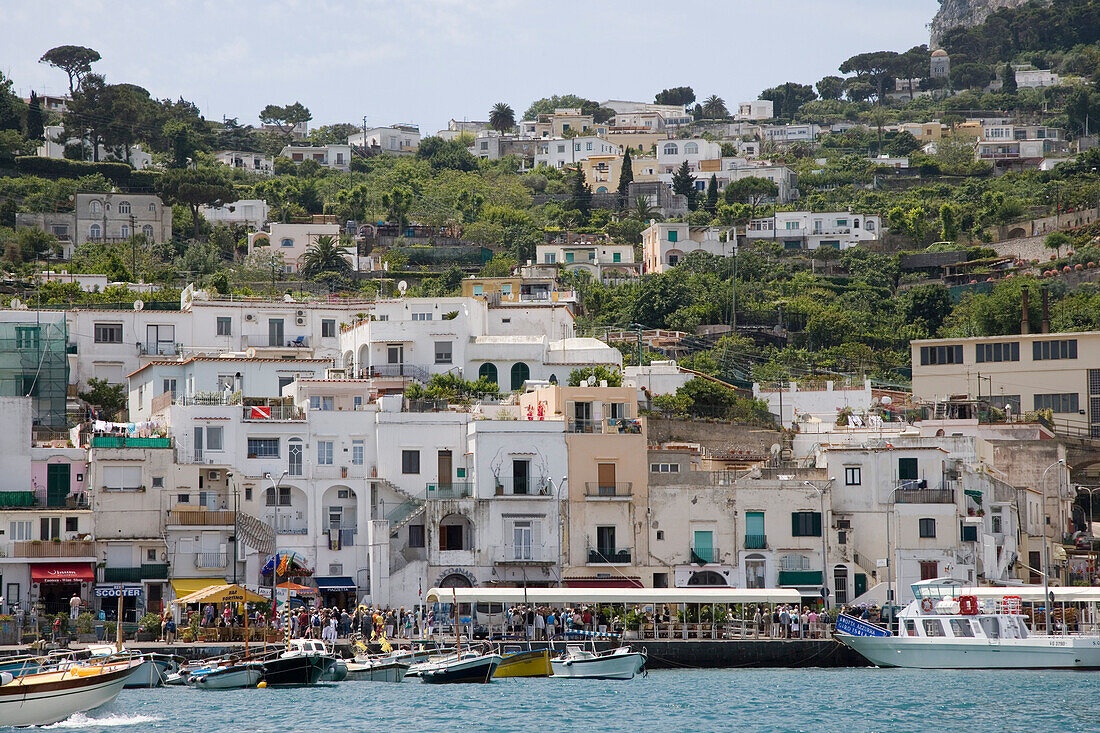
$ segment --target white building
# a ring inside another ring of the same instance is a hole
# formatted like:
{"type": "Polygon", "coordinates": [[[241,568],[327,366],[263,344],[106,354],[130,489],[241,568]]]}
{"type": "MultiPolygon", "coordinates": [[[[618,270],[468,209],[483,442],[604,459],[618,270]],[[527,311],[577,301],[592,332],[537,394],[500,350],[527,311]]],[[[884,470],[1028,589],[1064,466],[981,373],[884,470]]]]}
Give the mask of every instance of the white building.
{"type": "Polygon", "coordinates": [[[535,166],[544,165],[560,169],[584,160],[590,156],[601,155],[612,155],[621,153],[619,146],[599,137],[575,137],[544,140],[539,143],[535,155],[535,166]]]}
{"type": "Polygon", "coordinates": [[[421,137],[418,127],[411,125],[392,125],[394,126],[371,128],[348,137],[348,145],[358,148],[364,148],[394,155],[411,155],[416,153],[421,137]]]}
{"type": "Polygon", "coordinates": [[[256,152],[224,150],[213,153],[216,162],[230,167],[264,175],[273,175],[274,158],[256,152]]]}
{"type": "Polygon", "coordinates": [[[843,212],[777,212],[773,217],[752,219],[745,235],[750,239],[771,239],[781,242],[785,249],[815,250],[820,247],[829,247],[840,250],[845,250],[863,243],[877,240],[881,235],[881,217],[843,212]]]}
{"type": "Polygon", "coordinates": [[[765,401],[773,415],[778,416],[778,424],[788,427],[795,423],[800,424],[800,431],[821,432],[829,429],[836,423],[838,415],[845,411],[859,415],[865,413],[873,406],[873,398],[870,380],[866,380],[862,385],[848,387],[837,385],[832,381],[827,381],[824,389],[807,388],[794,382],[779,388],[762,388],[759,384],[753,383],[753,397],[765,401]]]}
{"type": "Polygon", "coordinates": [[[613,242],[608,239],[579,239],[570,243],[554,242],[536,245],[536,262],[541,265],[554,265],[562,271],[584,271],[602,282],[607,282],[635,277],[639,274],[639,264],[635,262],[633,245],[613,242]]]}
{"type": "Polygon", "coordinates": [[[697,375],[679,368],[675,361],[652,361],[649,365],[623,367],[623,386],[636,387],[639,391],[649,395],[661,395],[674,394],[681,387],[697,375]]]}
{"type": "Polygon", "coordinates": [[[332,143],[334,144],[320,145],[294,144],[284,147],[280,153],[281,157],[287,158],[296,163],[300,163],[306,160],[313,160],[322,166],[344,172],[350,171],[351,151],[352,146],[348,144],[332,143]]]}
{"type": "Polygon", "coordinates": [[[319,237],[328,236],[338,241],[342,230],[338,224],[312,223],[305,224],[272,222],[266,231],[258,231],[248,234],[248,249],[250,255],[260,251],[273,255],[278,252],[282,257],[284,272],[297,272],[300,268],[299,264],[302,257],[310,247],[316,244],[319,237]]]}
{"type": "MultiPolygon", "coordinates": [[[[87,159],[92,160],[90,141],[64,137],[64,127],[60,125],[46,125],[44,129],[44,142],[36,150],[36,156],[55,159],[64,159],[65,147],[83,144],[87,159]]],[[[137,170],[143,170],[152,166],[152,156],[143,150],[142,145],[134,145],[130,147],[128,155],[124,155],[122,148],[106,148],[101,143],[98,147],[98,162],[127,162],[137,170]]]]}
{"type": "Polygon", "coordinates": [[[1020,66],[1015,67],[1015,79],[1018,88],[1037,88],[1061,85],[1063,82],[1062,78],[1057,74],[1048,69],[1044,70],[1020,66]]]}
{"type": "Polygon", "coordinates": [[[225,204],[218,206],[200,205],[199,210],[204,219],[213,224],[239,225],[260,229],[267,223],[269,214],[269,205],[262,199],[243,199],[230,204],[225,204]]]}
{"type": "Polygon", "coordinates": [[[774,117],[774,102],[771,100],[754,100],[752,101],[739,103],[737,113],[734,119],[743,120],[759,120],[770,119],[774,117]]]}

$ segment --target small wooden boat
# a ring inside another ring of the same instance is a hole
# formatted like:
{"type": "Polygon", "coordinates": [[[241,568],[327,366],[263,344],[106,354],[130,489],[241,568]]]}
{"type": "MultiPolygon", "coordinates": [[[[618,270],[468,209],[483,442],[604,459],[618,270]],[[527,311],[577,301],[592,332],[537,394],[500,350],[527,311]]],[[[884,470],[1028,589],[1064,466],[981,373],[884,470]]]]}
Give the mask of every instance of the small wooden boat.
{"type": "Polygon", "coordinates": [[[138,658],[129,658],[114,662],[105,661],[94,665],[72,666],[66,669],[33,673],[15,677],[9,673],[0,673],[0,723],[13,726],[50,725],[65,719],[74,714],[96,708],[114,701],[132,673],[143,661],[138,658]]]}
{"type": "Polygon", "coordinates": [[[631,679],[644,669],[647,658],[645,652],[636,652],[626,646],[604,652],[597,652],[593,649],[587,650],[581,645],[569,644],[562,656],[551,661],[554,677],[585,679],[611,679],[624,680],[631,679]]]}
{"type": "Polygon", "coordinates": [[[188,684],[201,689],[233,689],[254,687],[263,679],[265,671],[264,665],[257,661],[248,661],[237,664],[202,671],[190,675],[188,684]]]}
{"type": "Polygon", "coordinates": [[[410,665],[404,662],[385,657],[378,657],[369,659],[357,659],[347,663],[347,679],[355,681],[402,682],[410,665]]]}
{"type": "Polygon", "coordinates": [[[532,648],[528,645],[506,645],[501,651],[502,660],[494,674],[494,678],[519,677],[546,677],[551,675],[550,652],[548,648],[532,648]]]}
{"type": "Polygon", "coordinates": [[[422,682],[434,684],[451,683],[489,683],[502,660],[501,654],[470,651],[453,655],[434,662],[430,662],[421,667],[419,676],[422,682]]]}

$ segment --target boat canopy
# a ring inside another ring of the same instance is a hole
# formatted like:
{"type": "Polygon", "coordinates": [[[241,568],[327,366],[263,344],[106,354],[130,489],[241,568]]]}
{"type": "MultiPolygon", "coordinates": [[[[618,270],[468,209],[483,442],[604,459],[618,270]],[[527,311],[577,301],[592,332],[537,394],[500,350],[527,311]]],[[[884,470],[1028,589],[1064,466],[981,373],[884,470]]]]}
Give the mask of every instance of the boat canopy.
{"type": "MultiPolygon", "coordinates": [[[[1019,597],[1022,602],[1044,602],[1044,589],[1042,585],[1000,586],[970,586],[962,581],[946,578],[937,578],[911,584],[916,598],[956,598],[960,596],[973,596],[979,599],[1000,599],[1006,597],[1019,597]]],[[[1100,602],[1100,586],[1049,586],[1048,590],[1053,595],[1054,603],[1091,602],[1100,602]]]]}
{"type": "Polygon", "coordinates": [[[506,604],[566,604],[581,603],[604,604],[685,604],[802,603],[802,596],[796,589],[778,588],[746,589],[722,588],[586,588],[582,587],[536,588],[497,587],[489,588],[447,588],[430,588],[426,595],[427,603],[447,603],[456,600],[461,603],[495,602],[506,604]]]}

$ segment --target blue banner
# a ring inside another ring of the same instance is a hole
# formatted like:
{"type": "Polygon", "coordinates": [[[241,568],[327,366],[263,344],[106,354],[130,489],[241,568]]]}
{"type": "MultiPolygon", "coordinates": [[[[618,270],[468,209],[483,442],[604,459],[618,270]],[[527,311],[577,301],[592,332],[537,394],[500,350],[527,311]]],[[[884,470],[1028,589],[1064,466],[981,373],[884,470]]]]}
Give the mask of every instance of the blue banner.
{"type": "Polygon", "coordinates": [[[850,635],[855,636],[887,637],[893,635],[887,630],[879,627],[866,621],[844,614],[840,614],[836,621],[835,627],[836,631],[850,635]]]}
{"type": "Polygon", "coordinates": [[[142,594],[142,586],[124,586],[114,585],[112,586],[96,586],[95,591],[95,597],[117,597],[121,595],[125,597],[140,597],[142,594]]]}

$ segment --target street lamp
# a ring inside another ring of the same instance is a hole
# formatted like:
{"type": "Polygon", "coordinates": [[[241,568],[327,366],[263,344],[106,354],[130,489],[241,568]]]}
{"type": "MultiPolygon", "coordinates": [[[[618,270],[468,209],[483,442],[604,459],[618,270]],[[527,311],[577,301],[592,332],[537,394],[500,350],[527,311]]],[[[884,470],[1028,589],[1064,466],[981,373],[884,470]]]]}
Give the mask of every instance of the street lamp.
{"type": "Polygon", "coordinates": [[[1089,494],[1088,521],[1089,555],[1090,560],[1089,581],[1090,586],[1093,582],[1094,573],[1093,564],[1093,545],[1094,541],[1093,526],[1094,492],[1100,491],[1100,487],[1095,487],[1091,488],[1083,486],[1077,486],[1076,493],[1085,493],[1089,494]]]}
{"type": "Polygon", "coordinates": [[[271,474],[267,474],[267,478],[272,482],[273,496],[274,517],[272,525],[273,535],[273,578],[271,595],[272,603],[272,615],[273,621],[277,607],[276,594],[276,590],[278,577],[277,524],[279,493],[279,487],[281,483],[288,475],[288,470],[284,470],[277,483],[272,477],[271,474]]]}
{"type": "MultiPolygon", "coordinates": [[[[814,490],[818,493],[820,505],[822,546],[822,560],[823,564],[822,579],[822,596],[824,609],[828,611],[828,583],[827,538],[827,529],[828,525],[824,502],[824,490],[808,480],[804,480],[803,483],[814,490]]],[[[828,480],[830,487],[835,479],[831,477],[828,480]]]]}
{"type": "MultiPolygon", "coordinates": [[[[1046,634],[1050,633],[1050,624],[1051,606],[1049,586],[1049,566],[1047,532],[1047,504],[1046,481],[1047,473],[1056,466],[1065,466],[1065,459],[1060,459],[1045,468],[1040,479],[1042,500],[1041,518],[1042,536],[1042,555],[1043,565],[1042,572],[1044,588],[1044,617],[1046,634]]],[[[1059,488],[1062,481],[1059,477],[1059,488]]]]}

